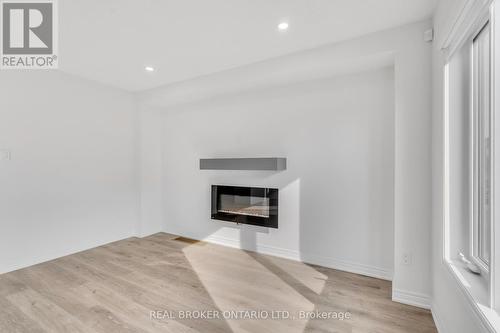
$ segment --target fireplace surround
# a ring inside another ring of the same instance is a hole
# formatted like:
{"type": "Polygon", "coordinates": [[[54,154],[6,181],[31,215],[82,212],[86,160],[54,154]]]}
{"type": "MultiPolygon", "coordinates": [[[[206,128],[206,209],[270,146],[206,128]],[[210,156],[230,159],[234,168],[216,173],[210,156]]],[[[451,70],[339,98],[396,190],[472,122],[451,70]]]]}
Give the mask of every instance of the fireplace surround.
{"type": "Polygon", "coordinates": [[[233,222],[239,224],[246,224],[274,228],[278,228],[278,189],[270,188],[247,187],[220,185],[212,185],[212,192],[211,199],[212,203],[211,214],[211,219],[233,222]]]}

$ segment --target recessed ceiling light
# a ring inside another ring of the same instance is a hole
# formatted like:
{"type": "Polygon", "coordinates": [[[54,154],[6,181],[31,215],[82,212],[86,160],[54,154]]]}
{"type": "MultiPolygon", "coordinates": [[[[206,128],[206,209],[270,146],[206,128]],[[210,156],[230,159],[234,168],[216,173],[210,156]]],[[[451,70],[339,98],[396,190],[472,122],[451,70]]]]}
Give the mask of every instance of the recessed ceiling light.
{"type": "Polygon", "coordinates": [[[149,72],[153,72],[155,69],[154,68],[150,66],[146,66],[144,69],[149,72]]]}
{"type": "Polygon", "coordinates": [[[287,22],[282,22],[278,25],[278,29],[281,31],[284,31],[288,29],[289,25],[287,22]]]}

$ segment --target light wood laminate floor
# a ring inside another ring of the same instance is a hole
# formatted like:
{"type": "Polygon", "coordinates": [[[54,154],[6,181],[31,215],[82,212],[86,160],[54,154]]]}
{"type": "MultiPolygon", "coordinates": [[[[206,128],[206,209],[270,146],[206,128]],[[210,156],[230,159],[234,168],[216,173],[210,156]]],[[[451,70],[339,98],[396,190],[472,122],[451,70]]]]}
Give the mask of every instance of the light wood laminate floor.
{"type": "Polygon", "coordinates": [[[104,333],[123,332],[270,332],[274,333],[329,332],[437,332],[429,311],[391,302],[391,282],[202,242],[175,240],[177,236],[161,233],[144,238],[131,238],[6,274],[0,275],[0,332],[100,332],[104,333]],[[301,314],[319,314],[334,317],[350,313],[350,319],[301,318],[301,314]],[[211,319],[181,318],[190,314],[216,317],[211,319]],[[274,315],[277,319],[263,318],[274,315]]]}

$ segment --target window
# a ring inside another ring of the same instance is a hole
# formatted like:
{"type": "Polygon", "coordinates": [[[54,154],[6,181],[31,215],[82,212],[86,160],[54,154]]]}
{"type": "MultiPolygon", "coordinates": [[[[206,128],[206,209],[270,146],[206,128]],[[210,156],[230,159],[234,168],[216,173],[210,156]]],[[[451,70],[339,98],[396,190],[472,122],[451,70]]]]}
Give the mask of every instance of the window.
{"type": "Polygon", "coordinates": [[[463,22],[458,22],[441,46],[444,62],[443,91],[444,95],[443,116],[443,257],[446,267],[469,300],[471,307],[489,331],[500,331],[500,245],[500,88],[500,66],[497,62],[500,51],[500,0],[470,1],[471,9],[465,9],[463,22]]]}
{"type": "Polygon", "coordinates": [[[491,66],[490,61],[491,48],[490,35],[490,25],[486,24],[473,40],[472,49],[472,111],[473,115],[472,142],[472,195],[471,256],[476,264],[480,266],[484,271],[488,271],[490,265],[491,231],[492,211],[491,207],[492,179],[492,125],[490,95],[491,66]]]}

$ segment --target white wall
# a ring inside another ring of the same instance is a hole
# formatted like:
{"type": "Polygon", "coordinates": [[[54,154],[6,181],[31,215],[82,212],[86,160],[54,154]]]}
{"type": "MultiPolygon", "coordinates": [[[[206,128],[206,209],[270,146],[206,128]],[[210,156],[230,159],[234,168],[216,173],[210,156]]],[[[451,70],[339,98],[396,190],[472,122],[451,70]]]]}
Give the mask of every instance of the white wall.
{"type": "Polygon", "coordinates": [[[147,108],[141,107],[139,120],[140,132],[139,146],[140,148],[139,162],[140,192],[140,222],[137,229],[138,236],[142,237],[153,234],[157,232],[164,231],[163,209],[163,185],[161,179],[164,168],[162,157],[162,121],[161,114],[157,112],[151,111],[147,108]]]}
{"type": "MultiPolygon", "coordinates": [[[[433,217],[432,232],[433,236],[432,269],[433,299],[432,310],[437,325],[441,332],[465,333],[476,332],[486,332],[485,328],[476,316],[465,295],[459,288],[456,281],[443,262],[443,162],[443,145],[444,75],[444,58],[441,48],[461,10],[468,0],[441,0],[437,9],[434,21],[435,37],[433,55],[433,121],[432,132],[433,140],[432,144],[433,150],[433,217]]],[[[457,112],[461,109],[461,105],[453,105],[455,111],[453,117],[449,118],[456,123],[460,123],[457,112]]],[[[456,162],[464,157],[452,146],[451,156],[456,162]]],[[[451,86],[458,92],[461,85],[460,78],[452,78],[451,86]]],[[[459,139],[460,133],[450,132],[451,138],[459,139]]],[[[452,204],[462,200],[458,197],[451,197],[452,204]]],[[[452,174],[456,179],[460,175],[452,174]]],[[[457,168],[454,172],[461,172],[457,168]]],[[[456,66],[461,64],[452,64],[456,66]]]]}
{"type": "Polygon", "coordinates": [[[171,233],[239,245],[247,249],[258,250],[336,267],[342,265],[383,277],[392,277],[393,258],[394,192],[394,87],[392,67],[377,71],[360,74],[313,81],[231,95],[167,110],[162,116],[163,174],[163,195],[164,219],[166,230],[171,233]],[[233,184],[247,186],[275,187],[280,189],[279,229],[271,229],[237,226],[231,223],[210,220],[210,184],[233,184]],[[288,158],[288,168],[285,172],[199,171],[199,157],[233,157],[284,156],[288,158]]]}
{"type": "Polygon", "coordinates": [[[11,161],[0,161],[0,273],[16,269],[130,236],[134,234],[137,227],[138,205],[136,170],[136,150],[137,132],[135,120],[136,112],[133,96],[124,92],[58,72],[50,71],[3,71],[0,75],[0,149],[11,149],[11,161]]]}
{"type": "MultiPolygon", "coordinates": [[[[431,26],[430,22],[424,22],[373,34],[361,38],[306,51],[160,88],[140,94],[142,106],[154,108],[170,108],[225,96],[237,95],[245,91],[256,89],[270,89],[285,84],[329,77],[354,70],[374,68],[381,64],[387,64],[388,57],[394,65],[395,107],[394,134],[395,142],[394,193],[395,197],[394,218],[394,259],[393,298],[405,302],[425,306],[429,305],[431,287],[430,282],[431,160],[431,44],[423,42],[423,32],[431,26]],[[411,265],[403,265],[403,254],[411,254],[411,265]]],[[[170,184],[165,184],[162,201],[142,195],[142,205],[157,205],[155,211],[159,214],[142,220],[143,229],[153,230],[148,225],[155,225],[162,219],[169,226],[169,200],[179,201],[168,196],[169,187],[180,187],[182,180],[172,176],[170,184]]],[[[184,138],[194,136],[193,129],[199,126],[192,125],[179,132],[179,136],[172,138],[180,147],[184,147],[184,138]]],[[[233,154],[241,144],[246,144],[248,138],[237,135],[238,140],[233,142],[232,150],[220,151],[221,155],[233,154]]],[[[176,155],[166,150],[162,168],[168,167],[170,161],[177,159],[176,155]]],[[[267,147],[254,147],[245,151],[260,155],[267,147]]],[[[337,253],[337,258],[350,258],[354,253],[337,253]]],[[[142,190],[151,193],[159,190],[145,186],[142,190]]],[[[197,167],[196,160],[191,160],[192,173],[197,167]]],[[[312,198],[302,197],[296,201],[309,202],[312,198]]],[[[262,175],[261,180],[266,181],[270,176],[262,175]]],[[[299,240],[290,238],[290,245],[299,240]]],[[[147,165],[143,165],[143,171],[149,169],[147,165]]],[[[287,118],[281,125],[287,126],[287,118]]],[[[203,157],[192,155],[191,159],[203,157]]],[[[299,186],[306,189],[309,184],[299,186]]],[[[195,196],[195,200],[206,200],[195,196]]],[[[152,120],[157,116],[149,114],[152,120]]],[[[238,183],[248,181],[242,178],[238,183]]],[[[252,180],[259,179],[256,174],[252,180]]],[[[304,155],[304,160],[310,156],[304,155]]],[[[337,198],[341,203],[343,198],[337,198]]],[[[194,235],[196,230],[190,230],[194,235]]],[[[156,183],[150,180],[149,184],[156,183]]]]}

